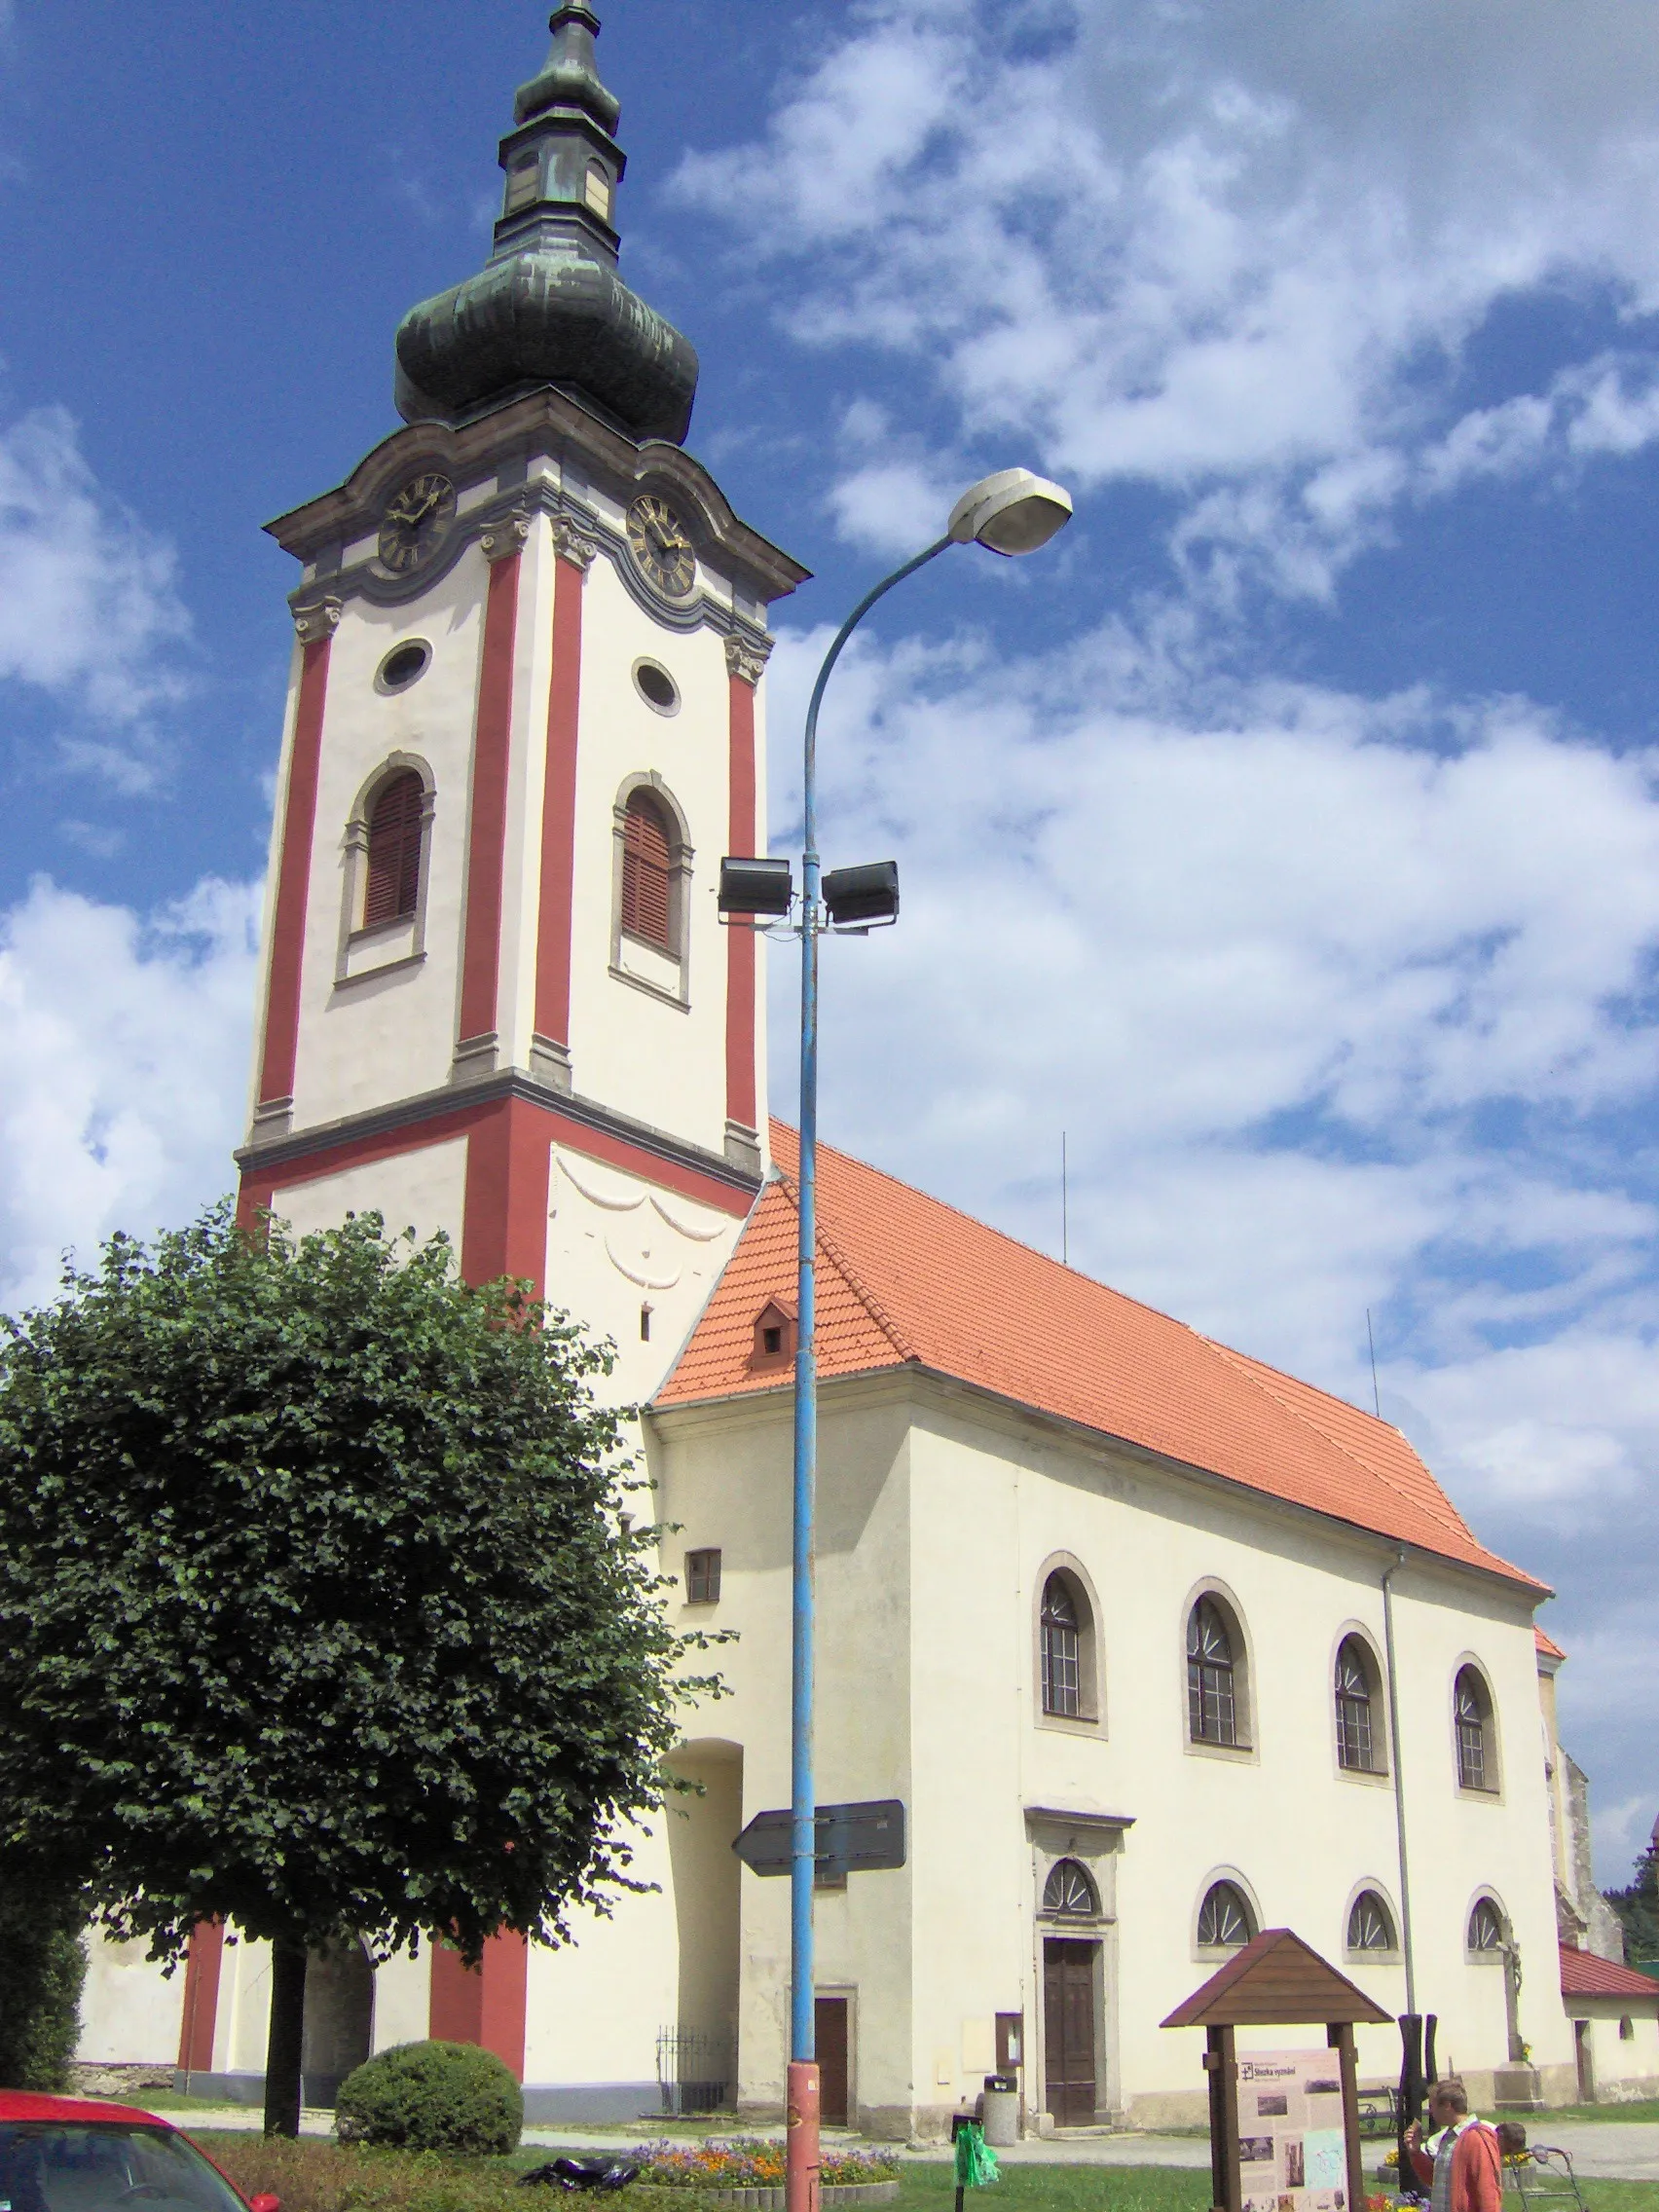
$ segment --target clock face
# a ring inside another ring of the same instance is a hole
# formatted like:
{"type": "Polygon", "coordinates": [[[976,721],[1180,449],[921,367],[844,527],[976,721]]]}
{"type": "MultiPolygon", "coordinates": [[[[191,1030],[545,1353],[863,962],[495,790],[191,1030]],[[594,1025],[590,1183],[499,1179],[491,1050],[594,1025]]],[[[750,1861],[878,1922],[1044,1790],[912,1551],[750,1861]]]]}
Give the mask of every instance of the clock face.
{"type": "Polygon", "coordinates": [[[671,507],[663,499],[647,495],[637,498],[628,512],[627,529],[629,543],[638,566],[648,580],[668,597],[682,598],[690,592],[696,577],[696,556],[683,525],[671,507]]]}
{"type": "Polygon", "coordinates": [[[457,497],[453,483],[439,472],[427,471],[412,479],[393,496],[385,512],[379,541],[380,558],[387,569],[397,574],[408,573],[421,564],[436,546],[456,513],[457,497]]]}

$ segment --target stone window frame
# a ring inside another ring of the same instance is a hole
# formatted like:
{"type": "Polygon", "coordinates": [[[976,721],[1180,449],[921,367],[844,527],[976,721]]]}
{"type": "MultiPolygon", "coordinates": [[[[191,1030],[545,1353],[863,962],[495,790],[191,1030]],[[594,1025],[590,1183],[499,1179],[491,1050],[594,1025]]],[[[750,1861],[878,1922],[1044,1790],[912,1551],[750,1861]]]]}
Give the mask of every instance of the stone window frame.
{"type": "Polygon", "coordinates": [[[684,1013],[689,1011],[689,948],[693,852],[685,813],[659,771],[638,771],[624,778],[613,800],[613,851],[609,975],[618,980],[684,1013]],[[622,909],[628,804],[641,792],[649,792],[661,809],[670,829],[670,950],[629,938],[627,942],[639,941],[649,955],[676,964],[678,987],[667,987],[623,967],[622,909]]]}
{"type": "Polygon", "coordinates": [[[424,756],[396,749],[384,756],[360,786],[348,816],[342,839],[342,900],[334,979],[336,988],[353,985],[424,962],[436,808],[436,777],[424,756]],[[377,795],[394,776],[412,771],[420,776],[424,792],[419,884],[415,911],[371,928],[360,926],[367,892],[370,815],[377,795]],[[376,950],[385,957],[371,958],[376,950]]]}
{"type": "Polygon", "coordinates": [[[1461,1940],[1465,1963],[1483,1966],[1503,1966],[1514,1941],[1512,1920],[1495,1889],[1484,1883],[1472,1893],[1467,1901],[1461,1922],[1461,1940]],[[1476,1947],[1469,1941],[1470,1932],[1476,1911],[1484,1903],[1492,1907],[1497,1918],[1499,1939],[1494,1945],[1476,1947]]]}
{"type": "Polygon", "coordinates": [[[1504,1764],[1496,1700],[1490,1669],[1473,1651],[1464,1651],[1453,1662],[1446,1704],[1455,1795],[1464,1802],[1493,1806],[1504,1803],[1504,1764]],[[1483,1717],[1483,1767],[1490,1779],[1480,1787],[1465,1785],[1456,1713],[1458,1686],[1465,1673],[1473,1674],[1483,1694],[1486,1708],[1483,1717]]]}
{"type": "Polygon", "coordinates": [[[1371,1627],[1355,1618],[1342,1623],[1332,1640],[1326,1675],[1326,1689],[1334,1771],[1343,1782],[1365,1787],[1392,1787],[1392,1747],[1390,1738],[1386,1674],[1383,1654],[1371,1627]],[[1343,1648],[1350,1642],[1358,1644],[1363,1652],[1370,1681],[1371,1728],[1373,1764],[1367,1769],[1345,1765],[1341,1753],[1341,1733],[1337,1709],[1336,1669],[1343,1648]]]}
{"type": "Polygon", "coordinates": [[[1042,1563],[1034,1582],[1031,1614],[1032,1641],[1032,1694],[1035,1724],[1041,1728],[1103,1740],[1107,1737],[1105,1670],[1102,1646],[1100,1600],[1094,1582],[1084,1563],[1070,1551],[1049,1553],[1042,1563]],[[1079,1621],[1079,1714],[1075,1715],[1048,1712],[1044,1703],[1043,1684],[1044,1632],[1043,1609],[1050,1582],[1058,1573],[1066,1582],[1079,1621]]]}
{"type": "Polygon", "coordinates": [[[1341,1926],[1342,1938],[1341,1947],[1344,1958],[1354,1965],[1398,1965],[1403,1960],[1400,1912],[1386,1884],[1378,1878],[1367,1875],[1354,1883],[1344,1905],[1341,1926]],[[1355,1906],[1366,1895],[1374,1895],[1380,1899],[1392,1935],[1392,1943],[1385,1948],[1362,1949],[1351,1947],[1348,1940],[1349,1926],[1355,1906]]]}
{"type": "Polygon", "coordinates": [[[1177,1651],[1180,1725],[1184,1751],[1189,1755],[1235,1763],[1259,1763],[1261,1755],[1257,1722],[1253,1651],[1242,1606],[1232,1587],[1218,1577],[1208,1576],[1192,1585],[1179,1615],[1177,1651]],[[1191,1730],[1187,1641],[1191,1619],[1198,1604],[1207,1598],[1222,1616],[1233,1649],[1234,1695],[1235,1742],[1230,1745],[1194,1737],[1191,1730]]]}
{"type": "Polygon", "coordinates": [[[1236,1892],[1244,1904],[1249,1925],[1246,1942],[1253,1939],[1266,1924],[1259,1899],[1252,1885],[1237,1867],[1231,1865],[1216,1865],[1207,1872],[1198,1885],[1190,1922],[1190,1951],[1194,1962],[1213,1966],[1218,1962],[1235,1956],[1243,1945],[1199,1944],[1198,1930],[1204,1904],[1217,1885],[1227,1884],[1236,1892]]]}

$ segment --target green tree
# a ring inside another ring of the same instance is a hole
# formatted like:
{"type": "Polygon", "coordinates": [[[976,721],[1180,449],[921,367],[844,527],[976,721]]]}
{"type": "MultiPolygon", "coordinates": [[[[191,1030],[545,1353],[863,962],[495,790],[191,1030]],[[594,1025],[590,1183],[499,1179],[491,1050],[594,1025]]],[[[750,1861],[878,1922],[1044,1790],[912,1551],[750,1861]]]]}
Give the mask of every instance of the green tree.
{"type": "Polygon", "coordinates": [[[678,1703],[719,1686],[682,1672],[684,1648],[656,1603],[652,1530],[629,1525],[618,1419],[591,1395],[611,1355],[514,1284],[461,1285],[447,1241],[389,1240],[378,1214],[296,1241],[273,1221],[248,1237],[224,1203],[150,1247],[118,1235],[91,1273],[67,1269],[57,1303],[4,1325],[0,1357],[0,1849],[75,1874],[103,1925],[176,1962],[198,1921],[225,1919],[275,1946],[266,2129],[297,2131],[306,1949],[356,1936],[381,1957],[441,1934],[473,1962],[498,1928],[556,1941],[570,1910],[633,1887],[626,1825],[657,1803],[678,1703]]]}
{"type": "Polygon", "coordinates": [[[79,2002],[87,1967],[82,1936],[87,1917],[86,1899],[78,1893],[43,1877],[45,1869],[0,1860],[0,2086],[47,2092],[62,2091],[69,2086],[69,2068],[79,2036],[79,2002]]]}
{"type": "Polygon", "coordinates": [[[1659,1961],[1659,1823],[1655,1824],[1655,1838],[1634,1863],[1632,1885],[1622,1890],[1604,1893],[1623,1925],[1627,1960],[1645,1963],[1659,1961]]]}

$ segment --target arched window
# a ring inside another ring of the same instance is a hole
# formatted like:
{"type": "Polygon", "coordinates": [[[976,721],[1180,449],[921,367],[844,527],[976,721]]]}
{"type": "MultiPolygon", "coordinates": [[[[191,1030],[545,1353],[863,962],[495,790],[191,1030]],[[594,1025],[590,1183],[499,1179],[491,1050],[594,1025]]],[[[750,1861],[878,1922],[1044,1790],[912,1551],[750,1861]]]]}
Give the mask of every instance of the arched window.
{"type": "Polygon", "coordinates": [[[1492,1706],[1486,1686],[1477,1669],[1467,1666],[1459,1670],[1455,1683],[1455,1717],[1458,1784],[1462,1788],[1491,1792],[1496,1789],[1495,1764],[1491,1738],[1492,1706]]]}
{"type": "Polygon", "coordinates": [[[1346,1637],[1339,1648],[1335,1670],[1335,1699],[1339,1761],[1344,1769],[1369,1773],[1379,1769],[1372,1705],[1373,1680],[1368,1652],[1356,1637],[1346,1637]]]}
{"type": "Polygon", "coordinates": [[[626,801],[623,841],[620,927],[623,933],[674,957],[678,951],[673,933],[673,839],[668,820],[658,801],[646,790],[636,790],[626,801]]]}
{"type": "Polygon", "coordinates": [[[1062,1859],[1053,1865],[1045,1886],[1042,1910],[1045,1914],[1076,1918],[1096,1918],[1100,1910],[1098,1893],[1087,1869],[1075,1860],[1062,1859]]]}
{"type": "Polygon", "coordinates": [[[1041,1617],[1042,1708],[1047,1714],[1077,1717],[1081,1712],[1081,1624],[1077,1600],[1066,1576],[1058,1571],[1050,1575],[1045,1587],[1041,1617]]]}
{"type": "Polygon", "coordinates": [[[1187,1641],[1190,1737],[1196,1742],[1232,1746],[1237,1743],[1234,1649],[1228,1627],[1217,1605],[1208,1597],[1196,1604],[1189,1618],[1187,1641]]]}
{"type": "Polygon", "coordinates": [[[1346,1942],[1349,1952],[1387,1952],[1397,1947],[1391,1915],[1383,1899],[1375,1890],[1365,1890],[1355,1899],[1349,1912],[1346,1942]]]}
{"type": "Polygon", "coordinates": [[[1480,1898],[1472,1908],[1466,1932],[1466,1947],[1473,1954],[1495,1954],[1502,1949],[1505,1937],[1503,1916],[1494,1901],[1489,1898],[1480,1898]]]}
{"type": "Polygon", "coordinates": [[[400,770],[388,778],[377,793],[369,810],[364,901],[361,928],[368,929],[415,915],[419,904],[425,794],[422,776],[413,770],[400,770]]]}
{"type": "Polygon", "coordinates": [[[1213,1884],[1204,1897],[1199,1910],[1197,1938],[1198,1946],[1205,1949],[1237,1948],[1250,1941],[1255,1934],[1254,1919],[1250,1906],[1241,1890],[1233,1882],[1221,1881],[1213,1884]]]}

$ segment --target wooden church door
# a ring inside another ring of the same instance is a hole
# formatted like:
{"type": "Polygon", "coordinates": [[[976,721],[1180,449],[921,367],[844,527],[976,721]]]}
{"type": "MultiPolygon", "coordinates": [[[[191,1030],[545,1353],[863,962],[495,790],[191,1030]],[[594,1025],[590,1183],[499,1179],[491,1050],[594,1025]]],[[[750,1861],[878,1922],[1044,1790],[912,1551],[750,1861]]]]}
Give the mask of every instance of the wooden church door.
{"type": "Polygon", "coordinates": [[[820,2069],[820,2119],[824,2124],[843,2127],[850,2126],[850,2087],[849,2003],[846,1997],[819,1997],[815,2001],[815,2033],[817,2059],[820,2069]]]}
{"type": "Polygon", "coordinates": [[[1050,1938],[1044,1943],[1045,2104],[1056,2125],[1092,2125],[1096,2109],[1096,2067],[1094,2018],[1095,1960],[1099,1945],[1086,1940],[1050,1938]]]}

